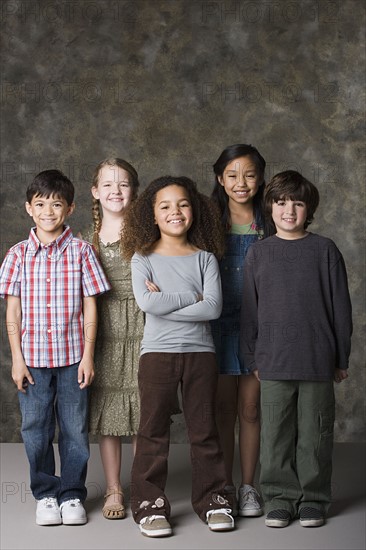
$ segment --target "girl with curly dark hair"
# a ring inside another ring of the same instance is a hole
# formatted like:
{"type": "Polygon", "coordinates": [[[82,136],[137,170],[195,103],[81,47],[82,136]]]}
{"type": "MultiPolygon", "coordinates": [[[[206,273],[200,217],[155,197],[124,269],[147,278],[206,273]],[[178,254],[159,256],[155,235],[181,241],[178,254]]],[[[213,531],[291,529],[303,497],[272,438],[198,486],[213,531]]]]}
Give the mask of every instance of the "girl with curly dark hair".
{"type": "Polygon", "coordinates": [[[170,505],[165,492],[167,473],[170,432],[170,418],[175,410],[178,385],[182,393],[182,405],[191,447],[192,466],[192,506],[202,521],[206,522],[212,531],[226,531],[234,528],[234,520],[230,514],[231,506],[224,493],[225,469],[215,421],[215,399],[217,380],[217,368],[209,320],[220,316],[222,305],[221,282],[216,254],[221,254],[222,240],[217,212],[208,198],[197,191],[196,183],[185,177],[164,176],[153,181],[135,201],[128,212],[122,238],[122,246],[127,257],[131,257],[133,291],[139,307],[145,312],[146,318],[139,365],[140,421],[131,478],[131,506],[134,519],[144,535],[151,537],[168,536],[173,532],[169,523],[170,505]]]}
{"type": "Polygon", "coordinates": [[[138,199],[131,206],[130,210],[126,215],[126,221],[123,231],[123,237],[121,242],[122,252],[127,259],[131,259],[135,252],[142,254],[147,254],[160,238],[160,230],[155,220],[154,207],[157,192],[170,185],[178,185],[186,190],[191,204],[193,216],[192,223],[187,233],[187,239],[192,245],[221,257],[224,247],[224,241],[218,209],[214,203],[206,196],[198,191],[195,183],[187,177],[180,177],[164,176],[154,180],[140,195],[138,199]]]}

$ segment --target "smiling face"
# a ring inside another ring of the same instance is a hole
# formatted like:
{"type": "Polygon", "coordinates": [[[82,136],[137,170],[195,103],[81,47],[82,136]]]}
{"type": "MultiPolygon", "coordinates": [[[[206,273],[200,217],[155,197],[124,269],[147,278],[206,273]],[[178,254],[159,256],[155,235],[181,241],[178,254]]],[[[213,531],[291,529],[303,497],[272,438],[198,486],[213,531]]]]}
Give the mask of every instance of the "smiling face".
{"type": "Polygon", "coordinates": [[[98,186],[91,189],[93,197],[99,200],[103,211],[107,211],[111,213],[121,214],[130,202],[132,195],[132,189],[130,183],[129,175],[127,171],[115,165],[105,165],[100,169],[98,179],[98,186]]]}
{"type": "Polygon", "coordinates": [[[272,218],[276,228],[278,236],[284,239],[295,239],[303,237],[306,233],[304,226],[307,218],[307,207],[304,201],[287,199],[284,198],[272,203],[272,218]]]}
{"type": "Polygon", "coordinates": [[[154,212],[155,222],[158,226],[162,238],[167,236],[172,237],[179,237],[186,236],[193,222],[193,213],[191,204],[187,190],[183,186],[173,184],[159,190],[156,194],[154,206],[154,212]]]}
{"type": "Polygon", "coordinates": [[[66,200],[55,195],[52,195],[47,198],[43,196],[36,195],[32,197],[31,204],[27,202],[25,206],[28,213],[33,219],[36,225],[36,231],[38,239],[44,244],[48,244],[62,234],[65,220],[73,211],[75,206],[74,203],[69,206],[66,200]]]}
{"type": "Polygon", "coordinates": [[[224,187],[225,191],[229,198],[229,208],[231,203],[240,204],[246,204],[252,201],[260,186],[263,182],[263,178],[255,163],[250,156],[245,156],[243,157],[238,157],[227,164],[222,176],[218,178],[220,184],[224,187]]]}

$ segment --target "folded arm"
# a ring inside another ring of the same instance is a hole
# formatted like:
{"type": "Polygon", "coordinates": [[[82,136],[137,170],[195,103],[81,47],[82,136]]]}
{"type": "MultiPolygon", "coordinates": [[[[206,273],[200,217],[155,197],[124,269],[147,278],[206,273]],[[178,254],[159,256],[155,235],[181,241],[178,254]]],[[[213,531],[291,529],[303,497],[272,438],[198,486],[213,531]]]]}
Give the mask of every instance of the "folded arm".
{"type": "Polygon", "coordinates": [[[166,319],[177,321],[185,321],[192,322],[207,321],[215,319],[221,315],[222,309],[222,295],[221,280],[217,261],[213,255],[209,255],[206,263],[202,268],[202,293],[198,294],[198,298],[195,303],[179,309],[163,316],[166,319]]]}
{"type": "Polygon", "coordinates": [[[138,257],[134,257],[131,263],[133,292],[138,305],[142,311],[158,316],[162,316],[187,306],[195,303],[199,298],[198,294],[194,291],[170,292],[155,291],[153,287],[158,288],[152,279],[151,271],[148,267],[147,262],[138,257]]]}

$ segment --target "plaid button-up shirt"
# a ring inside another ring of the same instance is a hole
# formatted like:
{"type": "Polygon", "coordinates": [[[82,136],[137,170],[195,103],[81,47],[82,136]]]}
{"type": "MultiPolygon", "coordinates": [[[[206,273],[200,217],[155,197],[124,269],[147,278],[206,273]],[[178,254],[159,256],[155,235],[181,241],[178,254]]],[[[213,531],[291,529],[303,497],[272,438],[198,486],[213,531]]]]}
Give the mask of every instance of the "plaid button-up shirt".
{"type": "Polygon", "coordinates": [[[9,295],[21,297],[22,327],[21,341],[23,354],[26,365],[30,367],[60,367],[74,364],[81,360],[84,348],[84,334],[88,330],[83,325],[83,297],[93,296],[103,293],[111,288],[93,248],[90,244],[74,237],[70,229],[67,225],[62,234],[54,241],[47,245],[42,245],[36,235],[34,227],[30,232],[29,238],[13,246],[8,252],[0,268],[0,296],[4,298],[9,295]]]}

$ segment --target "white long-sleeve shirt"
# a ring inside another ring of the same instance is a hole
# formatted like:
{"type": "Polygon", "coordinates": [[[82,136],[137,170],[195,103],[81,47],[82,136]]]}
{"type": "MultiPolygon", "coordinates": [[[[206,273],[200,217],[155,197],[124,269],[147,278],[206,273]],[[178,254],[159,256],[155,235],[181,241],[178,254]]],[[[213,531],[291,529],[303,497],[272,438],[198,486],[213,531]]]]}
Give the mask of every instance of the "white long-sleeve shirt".
{"type": "Polygon", "coordinates": [[[140,353],[159,352],[181,353],[188,352],[215,352],[209,321],[220,316],[222,308],[222,295],[220,274],[217,261],[214,254],[200,250],[188,256],[164,256],[157,253],[152,253],[146,256],[135,253],[131,262],[133,291],[138,305],[146,314],[145,328],[140,353]],[[153,281],[159,288],[161,292],[150,292],[145,285],[146,280],[153,281]],[[197,301],[198,294],[203,295],[203,300],[197,301]]]}

